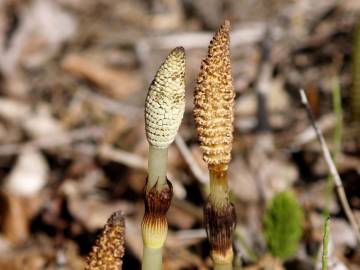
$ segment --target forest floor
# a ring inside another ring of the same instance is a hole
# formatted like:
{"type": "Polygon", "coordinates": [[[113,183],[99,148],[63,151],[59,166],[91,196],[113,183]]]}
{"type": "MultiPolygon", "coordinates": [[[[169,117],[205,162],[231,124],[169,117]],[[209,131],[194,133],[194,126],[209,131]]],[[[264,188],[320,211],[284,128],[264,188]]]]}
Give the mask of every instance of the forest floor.
{"type": "Polygon", "coordinates": [[[166,55],[177,45],[186,49],[186,109],[178,137],[169,150],[168,174],[174,186],[174,199],[168,214],[169,230],[164,256],[164,269],[211,269],[208,244],[202,222],[202,206],[207,197],[208,178],[196,135],[193,117],[193,91],[203,58],[212,35],[225,19],[230,20],[232,69],[236,94],[234,143],[230,168],[231,199],[236,207],[237,225],[234,246],[236,261],[246,269],[262,269],[271,259],[264,240],[264,212],[269,201],[275,194],[285,190],[292,190],[304,210],[303,235],[295,256],[281,263],[276,269],[318,269],[325,210],[329,209],[331,220],[331,269],[360,269],[360,249],[353,229],[347,219],[333,188],[329,188],[328,169],[315,134],[300,100],[299,89],[305,89],[311,108],[332,152],[336,152],[336,162],[352,212],[360,223],[360,127],[352,122],[352,65],[354,61],[354,34],[360,11],[360,1],[346,0],[341,1],[229,0],[167,0],[157,1],[135,0],[1,0],[0,6],[0,269],[54,270],[83,269],[84,259],[109,216],[120,208],[126,216],[126,250],[123,269],[139,269],[142,252],[140,223],[144,212],[143,189],[146,177],[148,144],[144,132],[144,99],[153,76],[166,55]],[[339,89],[342,106],[334,106],[334,101],[339,89]]]}

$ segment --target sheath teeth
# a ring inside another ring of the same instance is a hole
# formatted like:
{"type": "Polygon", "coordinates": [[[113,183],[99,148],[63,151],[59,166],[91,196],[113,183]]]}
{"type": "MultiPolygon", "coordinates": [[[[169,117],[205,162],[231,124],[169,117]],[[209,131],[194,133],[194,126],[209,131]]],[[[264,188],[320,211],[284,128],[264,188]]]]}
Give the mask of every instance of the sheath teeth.
{"type": "Polygon", "coordinates": [[[231,153],[233,136],[233,107],[235,94],[232,80],[230,59],[229,42],[229,35],[230,25],[229,20],[225,22],[216,33],[209,45],[207,57],[202,61],[201,70],[197,80],[197,85],[194,92],[194,115],[199,139],[204,161],[210,164],[220,164],[229,163],[231,157],[231,153]]]}
{"type": "Polygon", "coordinates": [[[158,70],[154,79],[149,88],[145,103],[145,124],[146,134],[149,144],[155,147],[162,148],[167,148],[173,141],[176,135],[182,119],[185,107],[185,53],[184,48],[178,47],[172,50],[158,70]]]}

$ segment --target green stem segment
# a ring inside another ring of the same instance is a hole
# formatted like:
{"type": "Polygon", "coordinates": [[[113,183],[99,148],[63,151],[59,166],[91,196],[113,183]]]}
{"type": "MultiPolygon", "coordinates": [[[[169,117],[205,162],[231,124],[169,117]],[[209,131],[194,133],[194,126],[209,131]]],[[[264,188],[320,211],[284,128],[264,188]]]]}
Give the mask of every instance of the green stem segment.
{"type": "Polygon", "coordinates": [[[327,270],[328,268],[328,254],[329,236],[329,230],[330,218],[327,218],[327,219],[324,225],[323,242],[323,246],[322,263],[322,270],[327,270]]]}
{"type": "Polygon", "coordinates": [[[142,270],[157,269],[161,269],[162,261],[162,248],[155,249],[153,248],[149,248],[145,246],[144,245],[142,264],[142,270]]]}
{"type": "Polygon", "coordinates": [[[358,22],[355,29],[353,46],[352,59],[352,88],[350,94],[351,117],[354,124],[358,124],[360,121],[360,75],[359,77],[360,71],[360,22],[358,22]]]}
{"type": "MultiPolygon", "coordinates": [[[[343,117],[341,97],[341,90],[338,77],[336,75],[333,79],[333,110],[335,114],[336,118],[336,123],[333,138],[333,142],[334,146],[332,154],[333,160],[336,165],[337,162],[337,157],[341,152],[342,130],[343,129],[342,125],[343,117]]],[[[334,184],[334,180],[331,174],[327,178],[327,186],[325,196],[325,208],[323,212],[324,217],[328,217],[330,213],[330,207],[331,201],[333,194],[334,184]]]]}

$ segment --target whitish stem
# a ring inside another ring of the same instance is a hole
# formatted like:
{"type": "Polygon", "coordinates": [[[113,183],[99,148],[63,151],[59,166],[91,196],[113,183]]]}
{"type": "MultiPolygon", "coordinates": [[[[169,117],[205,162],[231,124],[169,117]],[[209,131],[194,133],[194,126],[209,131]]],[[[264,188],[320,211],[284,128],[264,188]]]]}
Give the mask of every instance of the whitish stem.
{"type": "Polygon", "coordinates": [[[166,181],[167,160],[168,152],[168,148],[158,148],[151,145],[149,145],[148,169],[148,180],[146,190],[150,190],[156,183],[157,185],[158,190],[161,190],[166,181]]]}
{"type": "Polygon", "coordinates": [[[144,246],[142,262],[142,270],[159,270],[161,269],[162,261],[162,248],[155,249],[146,247],[144,246]]]}

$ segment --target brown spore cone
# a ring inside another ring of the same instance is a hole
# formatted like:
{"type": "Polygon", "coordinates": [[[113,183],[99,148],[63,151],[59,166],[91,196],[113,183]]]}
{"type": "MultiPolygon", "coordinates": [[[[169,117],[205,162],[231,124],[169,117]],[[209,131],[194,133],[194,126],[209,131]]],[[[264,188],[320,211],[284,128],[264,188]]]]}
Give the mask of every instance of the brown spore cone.
{"type": "Polygon", "coordinates": [[[123,262],[122,263],[122,258],[125,252],[125,221],[122,212],[118,211],[113,214],[108,220],[103,230],[98,238],[89,255],[86,259],[86,265],[85,270],[121,270],[123,262]]]}
{"type": "Polygon", "coordinates": [[[207,56],[202,62],[201,71],[197,79],[197,85],[194,92],[194,116],[199,139],[204,161],[210,165],[228,164],[231,158],[231,153],[233,137],[233,123],[234,117],[233,112],[233,108],[235,93],[234,91],[230,59],[229,40],[230,21],[226,21],[216,33],[210,43],[207,56]]]}

